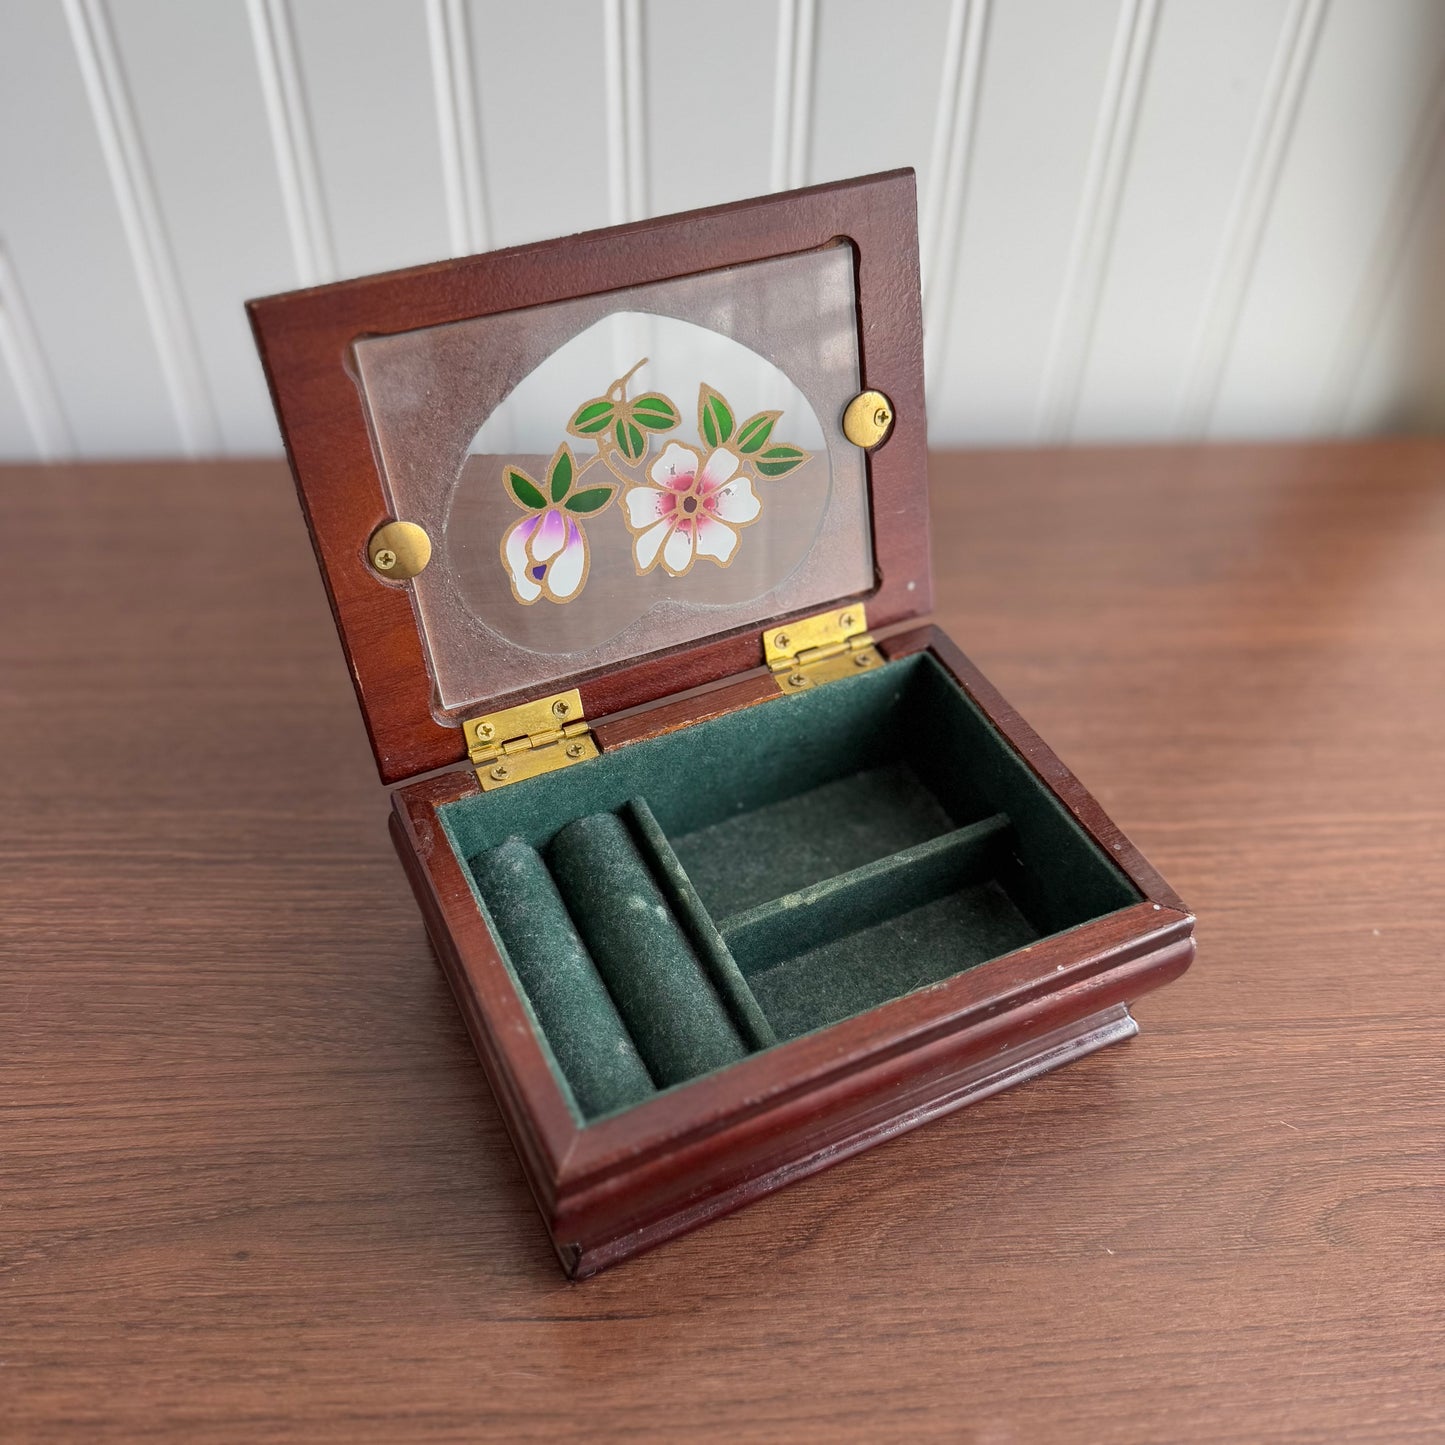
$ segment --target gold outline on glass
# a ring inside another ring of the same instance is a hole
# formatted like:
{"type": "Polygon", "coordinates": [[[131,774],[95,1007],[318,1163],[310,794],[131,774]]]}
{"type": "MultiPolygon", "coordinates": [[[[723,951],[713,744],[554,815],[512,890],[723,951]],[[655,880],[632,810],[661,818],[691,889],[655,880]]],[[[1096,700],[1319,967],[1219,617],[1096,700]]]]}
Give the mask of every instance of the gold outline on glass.
{"type": "Polygon", "coordinates": [[[525,514],[502,535],[500,554],[516,602],[526,606],[543,599],[565,604],[580,595],[591,569],[586,527],[608,510],[621,492],[621,514],[632,537],[634,571],[641,577],[660,565],[671,577],[685,577],[700,557],[726,568],[737,555],[741,530],[758,520],[763,508],[753,483],[780,479],[802,467],[813,454],[774,437],[781,411],[757,411],[738,424],[736,410],[718,390],[705,383],[699,387],[696,424],[702,450],[668,435],[681,426],[682,412],[669,397],[654,390],[629,398],[628,385],[647,362],[645,357],[604,391],[576,408],[566,426],[568,435],[597,449],[581,462],[566,439],[555,450],[540,480],[513,464],[503,466],[503,483],[509,497],[525,514]]]}

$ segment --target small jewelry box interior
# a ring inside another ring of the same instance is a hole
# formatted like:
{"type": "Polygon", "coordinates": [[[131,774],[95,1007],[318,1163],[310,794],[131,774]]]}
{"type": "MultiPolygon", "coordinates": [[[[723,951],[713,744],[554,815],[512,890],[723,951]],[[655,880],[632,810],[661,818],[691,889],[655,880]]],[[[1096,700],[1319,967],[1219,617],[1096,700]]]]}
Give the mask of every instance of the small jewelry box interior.
{"type": "Polygon", "coordinates": [[[609,752],[585,765],[448,804],[441,817],[578,1119],[592,1122],[748,1056],[1139,901],[1141,894],[994,730],[954,681],[926,653],[609,752]]]}

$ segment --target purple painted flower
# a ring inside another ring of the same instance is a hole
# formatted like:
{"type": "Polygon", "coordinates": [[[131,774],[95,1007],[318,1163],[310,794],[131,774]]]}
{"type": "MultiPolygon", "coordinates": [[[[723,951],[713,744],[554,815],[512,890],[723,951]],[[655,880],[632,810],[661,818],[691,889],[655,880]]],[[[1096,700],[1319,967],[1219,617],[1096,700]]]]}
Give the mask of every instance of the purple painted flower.
{"type": "Polygon", "coordinates": [[[579,522],[560,507],[551,506],[542,511],[525,515],[508,530],[503,538],[502,554],[514,595],[519,603],[530,604],[544,596],[556,603],[566,602],[577,594],[586,579],[590,560],[585,532],[579,522]]]}

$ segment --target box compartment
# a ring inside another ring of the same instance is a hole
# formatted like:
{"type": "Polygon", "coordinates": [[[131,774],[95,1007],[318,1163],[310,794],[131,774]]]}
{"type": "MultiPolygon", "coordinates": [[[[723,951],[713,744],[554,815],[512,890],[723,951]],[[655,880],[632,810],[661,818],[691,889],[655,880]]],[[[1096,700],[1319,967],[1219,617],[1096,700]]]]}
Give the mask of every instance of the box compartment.
{"type": "Polygon", "coordinates": [[[1139,901],[1140,892],[1006,743],[931,655],[919,654],[818,690],[781,698],[611,751],[591,763],[532,781],[526,788],[471,795],[441,809],[443,823],[578,1121],[590,1123],[790,1039],[812,1032],[1139,901]]]}

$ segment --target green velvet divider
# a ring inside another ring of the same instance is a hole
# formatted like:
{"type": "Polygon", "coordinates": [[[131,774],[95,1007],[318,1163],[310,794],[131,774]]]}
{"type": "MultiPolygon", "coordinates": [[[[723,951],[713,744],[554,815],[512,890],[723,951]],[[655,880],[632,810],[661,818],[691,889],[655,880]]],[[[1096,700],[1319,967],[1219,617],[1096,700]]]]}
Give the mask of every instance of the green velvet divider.
{"type": "Polygon", "coordinates": [[[1009,824],[1006,814],[999,814],[788,894],[725,920],[720,926],[722,936],[748,975],[768,969],[787,959],[925,905],[952,891],[987,881],[994,875],[1009,824]]]}
{"type": "Polygon", "coordinates": [[[954,891],[937,900],[792,957],[749,976],[749,982],[781,1041],[845,1019],[1035,941],[1039,936],[998,883],[991,881],[954,891]]]}
{"type": "Polygon", "coordinates": [[[707,906],[718,916],[726,916],[897,852],[949,831],[955,824],[941,804],[906,763],[896,762],[843,777],[673,838],[674,848],[707,906]]]}
{"type": "Polygon", "coordinates": [[[531,846],[514,836],[472,861],[472,871],[496,932],[581,1115],[587,1120],[638,1103],[657,1091],[540,855],[531,846]]]}
{"type": "Polygon", "coordinates": [[[560,830],[547,849],[548,863],[565,900],[650,1072],[664,1085],[676,1084],[742,1059],[748,1052],[714,986],[675,919],[625,824],[614,812],[585,815],[560,830]]]}
{"type": "Polygon", "coordinates": [[[631,799],[625,810],[635,837],[673,913],[722,998],[742,1036],[752,1049],[765,1049],[778,1041],[716,924],[699,897],[692,882],[644,798],[631,799]]]}

